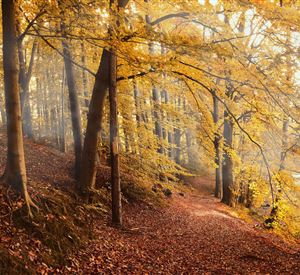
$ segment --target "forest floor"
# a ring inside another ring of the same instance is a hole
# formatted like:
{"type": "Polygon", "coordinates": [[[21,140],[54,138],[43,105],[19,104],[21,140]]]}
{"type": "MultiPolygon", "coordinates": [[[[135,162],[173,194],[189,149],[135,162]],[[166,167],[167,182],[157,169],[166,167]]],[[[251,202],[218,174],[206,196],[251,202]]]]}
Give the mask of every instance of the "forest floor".
{"type": "MultiPolygon", "coordinates": [[[[89,212],[82,206],[77,208],[78,200],[69,192],[73,183],[70,173],[72,159],[52,148],[25,140],[27,168],[29,177],[29,191],[40,207],[39,218],[32,223],[33,230],[24,229],[15,223],[14,216],[22,205],[21,201],[14,202],[8,199],[8,191],[0,186],[0,274],[126,274],[285,274],[300,274],[300,245],[286,243],[280,237],[265,230],[254,222],[245,222],[230,208],[222,204],[212,196],[212,182],[202,177],[189,178],[187,183],[195,188],[183,194],[174,191],[171,198],[166,199],[166,203],[160,207],[145,203],[124,203],[124,229],[115,229],[110,226],[108,215],[94,215],[89,226],[90,219],[85,220],[89,212]],[[57,244],[49,243],[50,237],[47,228],[56,231],[51,233],[56,236],[60,258],[64,258],[64,263],[53,268],[45,259],[52,253],[57,244]],[[80,228],[91,227],[94,238],[82,238],[80,245],[75,246],[75,235],[85,234],[80,228]],[[68,203],[62,207],[63,215],[58,211],[58,207],[64,200],[68,203]],[[11,257],[16,258],[18,262],[14,262],[11,257]],[[11,267],[6,263],[10,261],[11,267]],[[63,226],[62,231],[58,227],[63,226]],[[41,207],[45,204],[46,208],[41,207]]],[[[5,137],[0,131],[0,172],[4,171],[5,157],[5,137]]],[[[103,171],[109,176],[109,168],[103,171]]]]}
{"type": "Polygon", "coordinates": [[[144,205],[125,208],[125,224],[128,229],[122,230],[113,229],[104,224],[99,223],[96,227],[96,239],[86,244],[85,249],[78,252],[70,258],[74,260],[70,267],[64,267],[63,271],[72,270],[84,274],[300,274],[300,251],[297,245],[292,246],[276,236],[266,232],[262,229],[256,228],[255,224],[249,224],[234,216],[229,208],[223,205],[209,193],[209,180],[195,177],[192,185],[201,187],[195,192],[184,196],[178,195],[173,196],[169,206],[159,210],[151,209],[144,205]]]}

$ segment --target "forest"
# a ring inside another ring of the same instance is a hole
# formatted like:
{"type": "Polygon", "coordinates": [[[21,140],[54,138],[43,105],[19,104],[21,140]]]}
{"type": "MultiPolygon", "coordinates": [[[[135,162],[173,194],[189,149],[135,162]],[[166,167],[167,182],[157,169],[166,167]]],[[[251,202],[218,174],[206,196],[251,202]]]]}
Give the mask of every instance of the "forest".
{"type": "Polygon", "coordinates": [[[274,274],[300,274],[300,0],[1,0],[0,105],[0,275],[21,274],[274,274]]]}

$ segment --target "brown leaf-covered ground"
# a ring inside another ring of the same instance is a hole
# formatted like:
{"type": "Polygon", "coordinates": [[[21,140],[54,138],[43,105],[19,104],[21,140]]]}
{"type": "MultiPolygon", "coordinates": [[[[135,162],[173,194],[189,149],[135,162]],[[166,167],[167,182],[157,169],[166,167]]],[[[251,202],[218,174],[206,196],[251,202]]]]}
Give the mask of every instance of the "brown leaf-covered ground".
{"type": "MultiPolygon", "coordinates": [[[[95,239],[90,240],[83,244],[81,249],[70,255],[66,255],[67,264],[58,268],[51,268],[43,263],[39,253],[47,253],[48,249],[42,245],[38,239],[27,234],[24,230],[15,228],[8,218],[5,204],[1,206],[0,247],[8,249],[9,254],[21,258],[26,256],[31,265],[35,265],[37,273],[42,274],[300,274],[300,254],[299,246],[287,244],[278,237],[241,220],[234,215],[229,208],[223,205],[211,195],[211,184],[208,180],[197,177],[190,180],[193,186],[199,189],[192,193],[186,193],[182,196],[175,193],[172,198],[168,200],[168,205],[162,208],[154,207],[144,204],[124,204],[124,229],[118,230],[109,226],[109,218],[98,218],[93,221],[95,239]]],[[[70,175],[71,161],[68,157],[51,148],[26,141],[26,148],[30,191],[34,198],[38,191],[31,186],[31,182],[36,182],[50,189],[72,186],[72,180],[70,175]]],[[[4,136],[0,134],[0,170],[3,171],[5,160],[5,149],[4,136]]],[[[0,202],[7,202],[6,194],[0,192],[0,202]]]]}
{"type": "Polygon", "coordinates": [[[125,224],[131,229],[117,230],[109,227],[104,223],[98,223],[96,229],[97,239],[87,244],[85,249],[80,251],[71,257],[71,263],[69,267],[65,267],[64,271],[75,270],[80,274],[300,274],[300,253],[275,237],[259,231],[250,225],[230,215],[227,208],[222,205],[215,199],[207,195],[198,195],[175,196],[172,200],[170,207],[159,210],[150,209],[144,206],[137,206],[126,209],[125,224]]]}

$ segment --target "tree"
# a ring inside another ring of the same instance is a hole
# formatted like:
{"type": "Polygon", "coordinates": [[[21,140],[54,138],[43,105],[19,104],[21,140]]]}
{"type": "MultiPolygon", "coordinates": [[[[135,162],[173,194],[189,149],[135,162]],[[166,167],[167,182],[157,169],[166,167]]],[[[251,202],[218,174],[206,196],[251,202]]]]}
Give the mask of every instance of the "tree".
{"type": "Polygon", "coordinates": [[[222,179],[221,176],[221,164],[220,147],[220,143],[221,137],[217,130],[218,125],[219,121],[219,102],[216,96],[216,95],[213,94],[213,118],[216,130],[214,139],[215,159],[215,166],[216,164],[215,173],[215,197],[220,198],[221,198],[222,179]]]}
{"type": "MultiPolygon", "coordinates": [[[[95,183],[96,169],[96,159],[97,153],[98,135],[101,130],[102,126],[103,113],[104,103],[110,83],[109,78],[110,59],[111,57],[109,50],[104,49],[102,54],[100,63],[95,77],[95,81],[89,108],[87,127],[85,136],[81,162],[80,187],[82,194],[88,195],[90,189],[94,187],[95,183]]],[[[129,1],[130,0],[118,0],[118,8],[125,8],[129,1]]]]}
{"type": "Polygon", "coordinates": [[[3,38],[3,61],[4,77],[5,95],[7,124],[7,161],[5,174],[8,184],[18,191],[22,193],[30,215],[32,215],[30,208],[33,204],[29,196],[27,189],[27,179],[23,144],[21,107],[20,100],[18,83],[17,50],[16,19],[16,9],[18,2],[14,0],[8,0],[6,1],[2,1],[2,16],[3,38]]]}
{"type": "Polygon", "coordinates": [[[59,1],[59,5],[61,12],[61,31],[63,39],[62,42],[63,52],[63,56],[66,74],[66,78],[68,87],[71,115],[72,125],[73,139],[75,158],[75,164],[74,168],[75,172],[75,178],[79,180],[81,168],[82,139],[82,135],[81,116],[78,95],[75,78],[74,66],[72,62],[72,57],[69,45],[66,36],[66,26],[64,20],[65,15],[63,2],[59,1]]]}
{"type": "MultiPolygon", "coordinates": [[[[109,92],[110,114],[110,144],[111,178],[111,186],[112,208],[112,224],[118,227],[122,226],[121,192],[120,173],[119,154],[119,130],[118,115],[117,92],[117,61],[116,50],[114,46],[110,48],[109,85],[109,92]]],[[[114,30],[113,26],[110,26],[109,31],[110,38],[113,42],[115,31],[117,34],[117,30],[114,30]]],[[[115,0],[110,0],[110,15],[113,16],[114,12],[115,0]]],[[[119,28],[119,23],[117,19],[116,24],[112,24],[119,28]]]]}

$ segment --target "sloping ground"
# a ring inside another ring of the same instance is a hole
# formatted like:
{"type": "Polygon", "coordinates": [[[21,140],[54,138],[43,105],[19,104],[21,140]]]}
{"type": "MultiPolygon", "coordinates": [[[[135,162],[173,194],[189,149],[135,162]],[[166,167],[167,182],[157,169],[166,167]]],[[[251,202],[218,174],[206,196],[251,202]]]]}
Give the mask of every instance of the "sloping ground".
{"type": "MultiPolygon", "coordinates": [[[[9,191],[0,187],[0,274],[91,274],[251,274],[300,274],[300,256],[299,247],[291,247],[275,236],[255,228],[252,224],[248,224],[231,215],[230,210],[210,196],[211,181],[201,178],[194,178],[191,183],[195,187],[200,187],[198,192],[186,196],[174,195],[168,207],[156,209],[145,204],[124,204],[124,230],[117,230],[109,226],[109,217],[96,215],[91,218],[84,219],[89,213],[74,197],[72,190],[74,183],[71,176],[72,158],[48,147],[25,140],[26,147],[30,192],[35,200],[39,201],[41,215],[46,216],[38,224],[34,224],[35,231],[31,232],[16,225],[11,210],[18,211],[20,200],[9,201],[9,191]],[[44,227],[56,225],[63,224],[61,235],[52,246],[43,239],[44,227]],[[47,256],[52,255],[56,247],[64,263],[54,268],[47,256]],[[59,209],[63,214],[54,212],[63,200],[70,206],[66,209],[59,209]],[[92,230],[94,239],[87,238],[86,228],[92,230]],[[5,264],[15,267],[8,272],[5,271],[5,264]],[[81,245],[75,235],[82,236],[81,245]],[[56,201],[48,200],[52,197],[61,199],[56,201]],[[40,206],[46,202],[48,206],[44,209],[40,206]],[[71,222],[61,223],[66,220],[71,222]]],[[[0,170],[4,168],[5,151],[4,136],[0,134],[0,170]]],[[[99,181],[105,181],[109,175],[109,168],[103,167],[99,176],[99,181]]]]}
{"type": "Polygon", "coordinates": [[[292,249],[283,242],[275,240],[270,236],[255,229],[250,225],[230,215],[227,208],[211,197],[197,195],[187,196],[177,196],[172,200],[171,206],[159,211],[139,206],[126,210],[126,225],[133,229],[120,231],[108,227],[104,224],[99,223],[96,227],[97,239],[86,244],[86,248],[80,251],[71,257],[69,266],[62,269],[63,273],[67,274],[75,271],[79,274],[221,274],[300,274],[300,256],[299,249],[292,249]]]}
{"type": "MultiPolygon", "coordinates": [[[[52,148],[38,144],[25,139],[25,148],[28,179],[28,187],[30,195],[39,207],[39,211],[34,209],[34,219],[31,221],[27,216],[24,210],[24,205],[22,199],[9,188],[4,185],[3,179],[0,180],[0,274],[32,274],[36,271],[48,270],[52,266],[64,261],[63,256],[80,246],[80,238],[87,239],[90,232],[88,226],[91,219],[90,215],[84,209],[83,205],[77,199],[74,193],[74,181],[72,178],[72,157],[64,154],[52,148]]],[[[5,168],[6,150],[6,143],[5,132],[0,131],[0,173],[2,174],[5,168]]]]}

